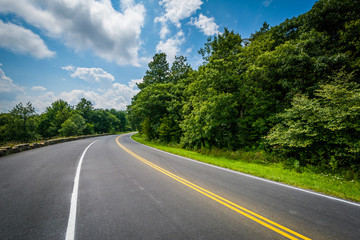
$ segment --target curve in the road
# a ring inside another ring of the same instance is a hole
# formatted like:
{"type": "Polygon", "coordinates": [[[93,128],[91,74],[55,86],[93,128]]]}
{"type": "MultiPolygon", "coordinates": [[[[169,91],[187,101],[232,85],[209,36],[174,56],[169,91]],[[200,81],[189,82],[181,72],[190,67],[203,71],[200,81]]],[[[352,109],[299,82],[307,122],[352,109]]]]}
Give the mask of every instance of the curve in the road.
{"type": "Polygon", "coordinates": [[[119,142],[120,135],[116,140],[117,144],[128,153],[137,159],[153,168],[162,173],[177,181],[194,190],[219,203],[248,218],[262,225],[267,228],[280,234],[289,239],[304,239],[309,240],[310,238],[304,236],[275,222],[260,215],[226,199],[187,180],[180,177],[174,174],[143,158],[131,151],[119,142]]]}

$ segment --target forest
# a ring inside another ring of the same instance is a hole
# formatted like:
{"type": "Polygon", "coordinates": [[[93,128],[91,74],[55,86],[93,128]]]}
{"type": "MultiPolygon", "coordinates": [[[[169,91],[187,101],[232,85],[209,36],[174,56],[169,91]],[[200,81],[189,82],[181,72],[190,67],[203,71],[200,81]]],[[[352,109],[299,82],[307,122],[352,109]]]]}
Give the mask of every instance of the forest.
{"type": "Polygon", "coordinates": [[[125,111],[120,111],[113,109],[109,110],[95,109],[92,103],[83,97],[76,106],[72,106],[65,101],[60,99],[53,102],[42,114],[38,115],[30,102],[26,104],[20,103],[15,106],[9,113],[0,113],[0,144],[18,143],[36,141],[44,139],[48,139],[60,136],[71,136],[88,135],[104,133],[117,133],[131,130],[125,111]]]}
{"type": "Polygon", "coordinates": [[[149,64],[142,83],[138,84],[140,91],[133,99],[127,110],[132,127],[145,135],[148,140],[169,143],[175,143],[186,149],[226,149],[231,151],[241,149],[248,151],[260,149],[274,154],[297,166],[309,166],[337,171],[344,170],[359,174],[360,168],[360,2],[356,0],[321,0],[316,2],[309,12],[287,20],[277,26],[270,27],[267,23],[247,39],[226,28],[221,34],[209,39],[199,51],[203,59],[203,64],[196,70],[189,65],[185,57],[179,55],[170,66],[164,53],[157,53],[149,64]]]}

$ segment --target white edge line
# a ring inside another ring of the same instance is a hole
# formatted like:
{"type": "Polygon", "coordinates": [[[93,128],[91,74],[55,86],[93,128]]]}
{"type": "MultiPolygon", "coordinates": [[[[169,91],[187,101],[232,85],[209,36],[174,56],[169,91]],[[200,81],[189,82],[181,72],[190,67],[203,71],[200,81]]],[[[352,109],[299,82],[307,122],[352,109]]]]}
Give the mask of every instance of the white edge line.
{"type": "Polygon", "coordinates": [[[72,194],[71,201],[69,217],[66,234],[66,236],[65,240],[74,240],[75,235],[75,231],[76,217],[77,208],[78,190],[79,186],[80,172],[82,164],[85,154],[92,144],[93,144],[99,140],[96,140],[87,146],[82,155],[80,158],[77,168],[75,177],[74,181],[74,185],[72,194]]]}
{"type": "Polygon", "coordinates": [[[318,196],[337,201],[360,207],[360,204],[346,200],[334,197],[316,192],[308,190],[278,182],[259,177],[252,175],[225,168],[214,165],[213,165],[199,161],[185,157],[171,153],[151,147],[137,142],[130,137],[133,135],[129,135],[129,138],[134,142],[138,144],[154,150],[168,154],[174,156],[193,162],[204,165],[223,170],[229,172],[244,176],[262,181],[270,183],[277,185],[295,190],[301,191],[306,193],[318,196]]]}

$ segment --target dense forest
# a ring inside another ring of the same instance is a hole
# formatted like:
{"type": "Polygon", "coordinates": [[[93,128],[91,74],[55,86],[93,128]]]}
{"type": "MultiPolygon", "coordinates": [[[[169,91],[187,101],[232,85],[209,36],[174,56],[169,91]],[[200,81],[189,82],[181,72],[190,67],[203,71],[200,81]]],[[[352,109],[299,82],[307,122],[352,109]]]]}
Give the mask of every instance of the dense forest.
{"type": "Polygon", "coordinates": [[[88,135],[100,133],[113,133],[129,131],[130,129],[125,111],[94,109],[92,102],[83,98],[76,106],[72,106],[63,100],[58,100],[52,103],[51,106],[47,107],[44,113],[38,115],[30,102],[25,105],[22,102],[17,105],[8,113],[0,113],[0,144],[12,142],[19,142],[34,141],[43,139],[47,139],[59,136],[71,136],[88,135]]]}
{"type": "Polygon", "coordinates": [[[184,56],[176,57],[170,68],[164,53],[157,53],[149,64],[142,83],[138,85],[140,91],[133,99],[128,111],[132,127],[137,129],[150,140],[176,143],[189,149],[212,148],[234,150],[243,149],[247,150],[260,149],[274,153],[286,160],[301,166],[313,166],[327,169],[360,172],[360,2],[356,0],[319,0],[309,12],[285,21],[277,26],[271,27],[266,23],[247,40],[233,31],[226,29],[216,37],[210,38],[199,51],[203,58],[203,64],[196,70],[192,69],[184,56]]]}

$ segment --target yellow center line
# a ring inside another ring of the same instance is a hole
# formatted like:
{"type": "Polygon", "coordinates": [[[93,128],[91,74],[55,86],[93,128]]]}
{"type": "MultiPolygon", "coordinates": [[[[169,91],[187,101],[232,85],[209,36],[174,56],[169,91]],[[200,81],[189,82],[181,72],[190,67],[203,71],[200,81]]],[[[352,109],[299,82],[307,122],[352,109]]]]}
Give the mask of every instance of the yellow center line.
{"type": "Polygon", "coordinates": [[[236,204],[224,198],[201,187],[182,178],[166,170],[143,158],[139,156],[122,145],[119,141],[120,135],[116,140],[117,144],[123,149],[131,155],[137,159],[168,176],[173,179],[198,192],[219,203],[252,220],[292,240],[299,239],[310,240],[310,239],[294,231],[287,228],[264,217],[243,207],[236,204]]]}

